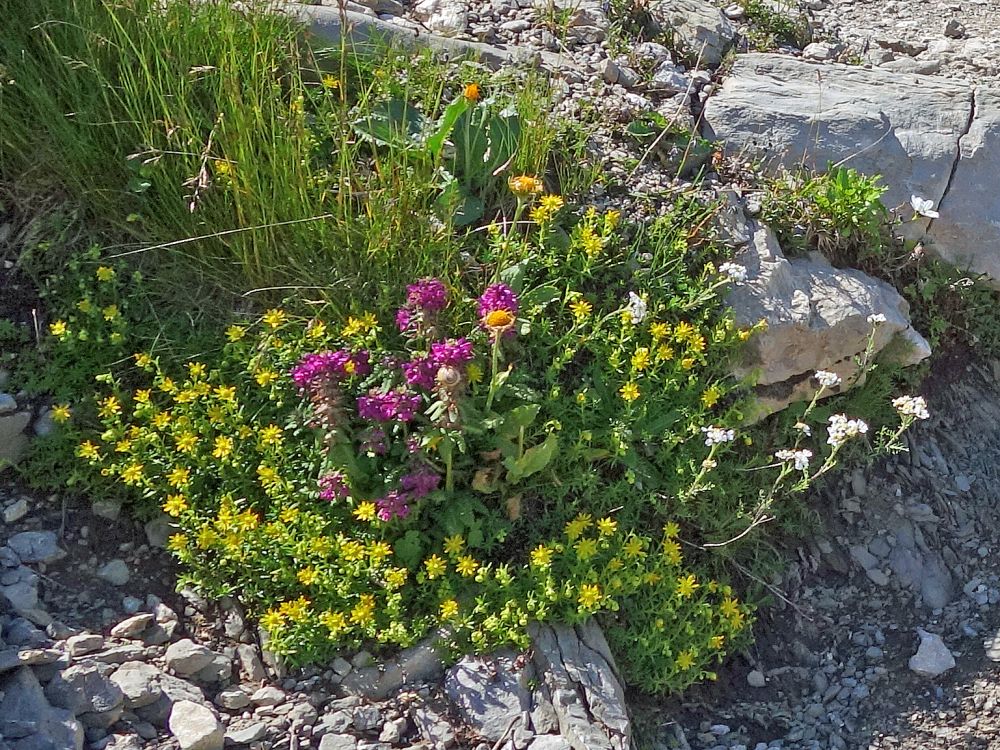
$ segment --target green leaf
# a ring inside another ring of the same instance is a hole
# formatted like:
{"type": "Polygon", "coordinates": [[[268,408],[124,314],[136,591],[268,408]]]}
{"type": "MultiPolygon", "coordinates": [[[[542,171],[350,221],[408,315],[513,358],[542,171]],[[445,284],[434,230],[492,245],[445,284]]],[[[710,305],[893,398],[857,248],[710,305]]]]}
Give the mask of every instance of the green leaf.
{"type": "Polygon", "coordinates": [[[515,292],[519,294],[522,290],[527,261],[522,261],[504,269],[500,273],[500,280],[515,292]]]}
{"type": "Polygon", "coordinates": [[[540,410],[540,404],[525,404],[517,407],[511,410],[507,415],[504,421],[504,430],[513,429],[514,433],[531,425],[537,416],[540,410]]]}
{"type": "Polygon", "coordinates": [[[406,149],[419,148],[421,135],[426,125],[425,118],[417,109],[400,98],[394,98],[373,107],[372,113],[351,124],[357,134],[380,145],[406,149]]]}
{"type": "Polygon", "coordinates": [[[464,194],[461,201],[452,216],[452,221],[455,227],[462,227],[470,225],[481,219],[485,211],[483,200],[477,196],[469,194],[464,194]]]}
{"type": "Polygon", "coordinates": [[[531,290],[523,298],[523,304],[525,308],[540,307],[544,307],[557,300],[562,297],[562,293],[560,289],[553,285],[544,285],[531,290]]]}
{"type": "Polygon", "coordinates": [[[397,557],[404,566],[410,568],[414,568],[419,562],[423,555],[423,547],[421,535],[417,530],[413,529],[406,531],[406,534],[396,541],[394,551],[397,557]]]}
{"type": "Polygon", "coordinates": [[[504,463],[508,470],[508,482],[516,482],[528,477],[544,469],[557,454],[558,446],[558,437],[554,434],[550,434],[542,444],[529,449],[519,458],[513,458],[505,459],[504,463]]]}
{"type": "Polygon", "coordinates": [[[459,118],[463,114],[470,108],[470,102],[462,94],[448,106],[439,121],[437,128],[427,140],[426,146],[431,156],[436,158],[440,153],[447,139],[459,118]]]}

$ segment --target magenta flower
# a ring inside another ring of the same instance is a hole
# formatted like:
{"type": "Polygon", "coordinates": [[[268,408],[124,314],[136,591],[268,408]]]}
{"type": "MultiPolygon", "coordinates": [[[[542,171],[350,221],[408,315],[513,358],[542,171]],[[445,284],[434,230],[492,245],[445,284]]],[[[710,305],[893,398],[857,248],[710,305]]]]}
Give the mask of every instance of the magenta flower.
{"type": "Polygon", "coordinates": [[[413,321],[413,316],[412,311],[406,308],[400,308],[396,314],[396,324],[398,329],[401,333],[405,333],[410,328],[413,321]]]}
{"type": "Polygon", "coordinates": [[[432,390],[434,386],[435,378],[438,367],[430,356],[424,356],[415,358],[409,362],[403,363],[402,367],[405,379],[410,386],[414,386],[428,391],[432,390]]]}
{"type": "Polygon", "coordinates": [[[304,391],[324,380],[338,380],[355,375],[362,377],[370,372],[369,356],[367,351],[352,352],[346,349],[305,354],[290,371],[291,377],[300,391],[304,391]]]}
{"type": "Polygon", "coordinates": [[[432,343],[430,349],[430,357],[436,367],[460,367],[473,359],[473,346],[472,342],[464,338],[459,339],[432,343]]]}
{"type": "Polygon", "coordinates": [[[342,472],[336,471],[320,478],[319,482],[320,490],[320,498],[327,501],[333,501],[345,498],[350,494],[346,476],[342,472]]]}
{"type": "Polygon", "coordinates": [[[424,278],[407,287],[407,307],[416,308],[429,312],[439,311],[447,305],[447,291],[445,285],[437,278],[424,278]]]}
{"type": "Polygon", "coordinates": [[[400,481],[401,488],[405,492],[414,500],[420,499],[438,488],[440,481],[440,476],[426,468],[421,468],[411,473],[403,475],[400,481]]]}
{"type": "Polygon", "coordinates": [[[418,395],[409,393],[404,390],[394,390],[386,392],[372,392],[367,396],[359,397],[357,401],[358,414],[363,419],[376,422],[387,422],[395,420],[407,422],[413,419],[422,402],[418,395]]]}
{"type": "Polygon", "coordinates": [[[395,489],[383,497],[376,499],[377,513],[379,519],[385,522],[398,518],[406,518],[410,512],[410,508],[407,502],[407,497],[395,489]]]}
{"type": "Polygon", "coordinates": [[[478,312],[480,319],[485,318],[492,312],[503,310],[515,317],[518,313],[518,300],[517,296],[510,287],[502,283],[498,283],[488,287],[479,298],[478,305],[478,312]]]}

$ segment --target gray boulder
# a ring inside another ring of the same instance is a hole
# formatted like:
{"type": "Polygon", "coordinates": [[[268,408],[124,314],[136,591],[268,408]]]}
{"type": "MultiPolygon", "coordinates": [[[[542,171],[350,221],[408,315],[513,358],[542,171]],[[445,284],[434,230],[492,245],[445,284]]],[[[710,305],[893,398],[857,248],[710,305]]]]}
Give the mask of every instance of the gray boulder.
{"type": "Polygon", "coordinates": [[[170,645],[166,650],[165,659],[167,667],[180,676],[191,675],[208,666],[212,661],[215,654],[208,648],[189,639],[183,639],[170,645]]]}
{"type": "Polygon", "coordinates": [[[26,531],[11,536],[7,541],[7,545],[15,552],[22,562],[27,564],[42,563],[51,563],[62,559],[67,553],[59,547],[56,533],[49,531],[26,531]]]}
{"type": "Polygon", "coordinates": [[[446,672],[444,684],[449,699],[458,709],[463,718],[483,739],[493,744],[509,734],[512,722],[520,722],[521,715],[531,710],[531,694],[527,687],[527,676],[524,669],[515,669],[515,655],[504,653],[484,658],[465,657],[446,672]]]}
{"type": "Polygon", "coordinates": [[[666,0],[656,6],[655,12],[661,23],[673,33],[675,45],[682,50],[689,63],[694,64],[700,61],[701,65],[714,68],[720,65],[724,57],[732,46],[735,38],[735,30],[729,21],[718,7],[703,0],[666,0]]]}
{"type": "MultiPolygon", "coordinates": [[[[37,747],[50,747],[54,750],[82,750],[84,741],[83,728],[68,710],[54,707],[49,704],[40,683],[30,667],[22,667],[0,678],[0,694],[4,695],[0,703],[0,725],[7,726],[11,723],[16,723],[38,741],[37,747]],[[38,744],[46,740],[50,745],[38,744]]],[[[17,746],[30,747],[29,740],[22,739],[17,746]]]]}
{"type": "Polygon", "coordinates": [[[184,700],[174,704],[169,717],[169,729],[180,745],[181,750],[222,750],[225,739],[224,728],[217,715],[209,708],[203,704],[184,700]]]}
{"type": "Polygon", "coordinates": [[[75,715],[87,713],[101,713],[112,712],[124,703],[124,695],[120,687],[103,674],[101,666],[92,664],[82,664],[69,667],[54,677],[45,688],[45,694],[52,705],[68,710],[75,715]]]}

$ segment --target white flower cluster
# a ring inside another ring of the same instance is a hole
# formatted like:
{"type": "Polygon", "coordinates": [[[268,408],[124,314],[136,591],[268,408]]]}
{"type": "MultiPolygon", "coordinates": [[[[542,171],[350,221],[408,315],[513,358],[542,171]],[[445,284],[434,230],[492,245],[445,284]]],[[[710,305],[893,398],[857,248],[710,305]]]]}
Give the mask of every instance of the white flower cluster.
{"type": "Polygon", "coordinates": [[[784,449],[776,452],[774,457],[781,461],[785,462],[793,460],[795,469],[800,470],[805,470],[808,466],[813,452],[807,449],[794,450],[784,449]]]}
{"type": "Polygon", "coordinates": [[[803,435],[808,437],[812,435],[812,430],[811,426],[807,424],[800,421],[795,424],[794,427],[797,430],[803,435]]]}
{"type": "Polygon", "coordinates": [[[830,388],[835,387],[840,385],[842,381],[840,376],[835,373],[823,370],[815,371],[815,377],[821,386],[830,388]]]}
{"type": "Polygon", "coordinates": [[[710,447],[716,444],[731,442],[735,439],[735,433],[733,429],[726,429],[713,426],[700,428],[705,435],[705,445],[710,447]]]}
{"type": "Polygon", "coordinates": [[[915,213],[921,216],[929,218],[936,219],[940,217],[939,211],[934,210],[934,203],[932,200],[923,198],[915,195],[911,195],[910,204],[915,213]]]}
{"type": "Polygon", "coordinates": [[[873,326],[879,324],[886,323],[887,319],[885,315],[881,313],[868,315],[867,322],[873,326]]]}
{"type": "Polygon", "coordinates": [[[926,403],[923,397],[902,396],[893,400],[892,404],[900,415],[912,417],[919,420],[925,420],[929,418],[929,414],[926,403]]]}
{"type": "Polygon", "coordinates": [[[828,437],[827,443],[834,447],[838,447],[851,438],[867,433],[868,429],[868,425],[863,421],[859,419],[848,419],[844,414],[836,414],[829,417],[828,437]]]}
{"type": "Polygon", "coordinates": [[[640,324],[646,316],[648,310],[646,302],[638,295],[634,292],[629,292],[629,300],[626,309],[634,325],[640,324]]]}
{"type": "Polygon", "coordinates": [[[731,262],[727,262],[720,265],[719,272],[728,278],[732,283],[741,283],[747,280],[748,274],[747,267],[731,262]]]}

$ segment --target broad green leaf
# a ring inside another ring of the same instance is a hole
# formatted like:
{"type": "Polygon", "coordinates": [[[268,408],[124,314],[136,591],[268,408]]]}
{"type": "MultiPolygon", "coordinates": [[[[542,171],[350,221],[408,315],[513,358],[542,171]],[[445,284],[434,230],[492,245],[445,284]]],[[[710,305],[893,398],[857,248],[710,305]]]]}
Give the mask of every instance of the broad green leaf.
{"type": "Polygon", "coordinates": [[[431,156],[437,158],[460,116],[468,110],[471,105],[464,95],[459,95],[457,99],[448,106],[439,121],[436,129],[427,140],[426,145],[431,156]]]}
{"type": "Polygon", "coordinates": [[[401,563],[408,568],[414,568],[419,562],[423,555],[423,547],[421,535],[417,530],[411,529],[404,534],[401,538],[397,540],[394,546],[394,552],[401,563]]]}
{"type": "Polygon", "coordinates": [[[505,459],[504,463],[508,470],[508,481],[515,482],[528,477],[545,468],[557,454],[558,448],[558,437],[554,434],[550,434],[543,443],[529,449],[519,458],[505,459]]]}
{"type": "Polygon", "coordinates": [[[374,107],[370,114],[352,123],[353,130],[361,136],[369,139],[380,145],[406,149],[419,148],[420,138],[426,123],[424,117],[416,108],[399,98],[393,98],[374,107]]]}

